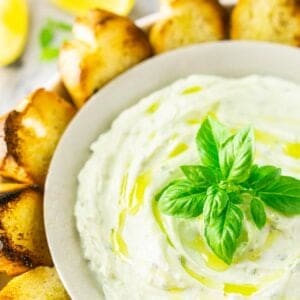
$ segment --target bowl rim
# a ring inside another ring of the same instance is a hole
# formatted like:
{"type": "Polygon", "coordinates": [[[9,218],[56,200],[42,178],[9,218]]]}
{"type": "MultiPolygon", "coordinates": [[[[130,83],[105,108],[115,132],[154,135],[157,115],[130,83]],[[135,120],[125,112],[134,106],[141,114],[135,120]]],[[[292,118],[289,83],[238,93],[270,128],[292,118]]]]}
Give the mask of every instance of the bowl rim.
{"type": "Polygon", "coordinates": [[[111,122],[121,111],[152,91],[164,86],[175,78],[177,73],[182,73],[182,77],[186,76],[189,70],[193,70],[188,74],[193,74],[198,65],[209,71],[204,73],[209,74],[226,75],[230,77],[238,77],[252,73],[274,75],[300,83],[300,70],[297,70],[297,65],[300,65],[300,49],[271,43],[259,42],[222,41],[196,45],[183,48],[153,57],[139,64],[117,77],[96,93],[71,122],[60,141],[51,162],[45,188],[44,216],[47,238],[54,263],[63,282],[72,299],[80,299],[80,295],[84,295],[89,299],[98,299],[102,297],[80,249],[79,237],[75,227],[74,204],[76,193],[78,172],[90,154],[89,149],[90,143],[98,137],[100,133],[106,130],[111,122]],[[118,98],[117,89],[123,90],[126,86],[128,94],[118,102],[113,100],[118,98]],[[160,74],[164,78],[160,80],[159,76],[151,77],[151,73],[161,69],[162,64],[166,65],[166,70],[162,70],[160,74]],[[136,86],[136,82],[131,82],[132,77],[143,81],[143,87],[136,86]],[[85,141],[76,139],[80,131],[85,133],[85,141]],[[167,73],[176,61],[176,71],[167,73]],[[70,153],[71,148],[73,152],[79,149],[74,158],[70,153]],[[101,109],[101,105],[110,105],[106,110],[101,109]],[[108,96],[112,100],[108,102],[104,101],[108,96]],[[196,61],[195,58],[202,58],[206,59],[196,61]],[[99,115],[95,116],[96,110],[99,115]],[[68,250],[68,254],[63,253],[68,250]],[[85,125],[85,129],[81,126],[85,125]]]}

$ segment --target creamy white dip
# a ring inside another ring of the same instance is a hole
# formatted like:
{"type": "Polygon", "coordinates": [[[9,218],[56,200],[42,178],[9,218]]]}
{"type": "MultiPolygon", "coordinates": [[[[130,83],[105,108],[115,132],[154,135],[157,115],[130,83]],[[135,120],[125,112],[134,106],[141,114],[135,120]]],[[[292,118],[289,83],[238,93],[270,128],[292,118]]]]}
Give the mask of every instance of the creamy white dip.
{"type": "Polygon", "coordinates": [[[111,129],[100,137],[91,147],[93,153],[79,175],[78,199],[75,212],[84,254],[107,299],[243,299],[248,296],[252,299],[280,299],[293,300],[300,299],[300,216],[286,217],[268,208],[268,223],[260,232],[249,218],[244,221],[246,230],[243,234],[232,265],[228,267],[209,250],[203,238],[203,222],[202,218],[184,219],[169,217],[159,212],[153,198],[156,193],[171,180],[182,176],[178,166],[199,163],[195,140],[196,133],[203,119],[210,114],[234,130],[251,123],[255,127],[256,143],[256,163],[280,166],[284,174],[300,178],[300,86],[280,79],[268,77],[252,76],[240,79],[228,79],[211,76],[195,75],[177,82],[145,98],[121,114],[114,122],[111,129]]]}

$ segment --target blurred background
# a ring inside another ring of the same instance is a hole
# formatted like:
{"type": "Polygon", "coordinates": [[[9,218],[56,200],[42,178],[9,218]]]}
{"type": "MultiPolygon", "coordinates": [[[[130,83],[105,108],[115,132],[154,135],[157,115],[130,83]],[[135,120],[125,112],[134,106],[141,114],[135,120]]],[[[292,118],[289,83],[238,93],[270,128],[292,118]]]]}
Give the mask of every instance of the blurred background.
{"type": "MultiPolygon", "coordinates": [[[[0,0],[0,114],[4,113],[10,110],[26,95],[36,88],[44,86],[55,79],[55,75],[57,71],[57,61],[58,49],[62,42],[71,36],[71,26],[75,15],[85,13],[87,9],[96,6],[124,15],[128,15],[131,19],[135,20],[159,11],[159,4],[170,0],[0,0]]],[[[235,0],[219,0],[223,5],[231,5],[235,3],[235,0]]]]}
{"type": "MultiPolygon", "coordinates": [[[[28,30],[29,28],[25,49],[20,58],[8,66],[0,66],[0,113],[3,113],[11,109],[27,94],[34,89],[44,85],[55,77],[56,70],[56,51],[59,43],[71,34],[67,27],[71,25],[74,18],[73,14],[61,9],[60,3],[65,4],[72,3],[68,8],[74,6],[78,0],[52,0],[27,0],[28,6],[29,19],[28,30]],[[57,40],[51,48],[44,47],[40,44],[47,44],[47,37],[49,40],[49,35],[54,27],[58,27],[55,33],[57,40]],[[54,4],[55,1],[59,3],[54,4]]],[[[123,0],[119,1],[109,0],[105,0],[101,2],[109,2],[116,6],[111,9],[120,10],[124,14],[128,13],[132,19],[136,19],[154,12],[158,10],[159,0],[136,0],[135,4],[130,0],[123,0]]],[[[19,17],[17,13],[22,14],[21,8],[16,10],[18,0],[0,0],[0,16],[4,10],[4,6],[11,2],[15,7],[13,10],[12,17],[19,26],[26,26],[20,24],[22,16],[19,17]]],[[[0,48],[8,47],[0,36],[0,48]]],[[[2,33],[0,24],[0,35],[2,33]]],[[[6,21],[11,23],[11,20],[6,21]]]]}

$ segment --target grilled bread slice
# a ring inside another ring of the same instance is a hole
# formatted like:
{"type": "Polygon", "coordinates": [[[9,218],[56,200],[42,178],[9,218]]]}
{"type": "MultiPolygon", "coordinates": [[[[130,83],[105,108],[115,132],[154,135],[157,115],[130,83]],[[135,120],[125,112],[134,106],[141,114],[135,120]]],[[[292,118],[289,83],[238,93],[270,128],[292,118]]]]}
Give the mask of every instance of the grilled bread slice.
{"type": "Polygon", "coordinates": [[[300,0],[240,0],[234,9],[231,18],[231,39],[258,40],[274,42],[286,44],[294,46],[300,46],[300,0]]]}
{"type": "Polygon", "coordinates": [[[0,178],[0,199],[2,195],[3,196],[4,196],[8,194],[12,194],[27,188],[31,186],[28,184],[23,183],[9,182],[1,181],[4,180],[0,178]]]}
{"type": "Polygon", "coordinates": [[[120,73],[148,57],[151,55],[151,48],[147,38],[143,31],[134,25],[132,21],[125,17],[122,17],[106,11],[98,9],[90,11],[86,16],[77,18],[73,28],[74,39],[64,43],[61,49],[59,59],[59,68],[62,79],[75,104],[79,109],[85,102],[94,92],[120,73]]]}
{"type": "Polygon", "coordinates": [[[43,220],[43,198],[40,192],[33,188],[28,188],[24,190],[10,193],[0,196],[0,272],[5,272],[10,276],[22,273],[31,268],[42,265],[47,266],[52,266],[51,258],[48,249],[45,234],[43,220]]]}
{"type": "Polygon", "coordinates": [[[156,23],[152,28],[150,32],[150,39],[152,46],[156,53],[160,53],[184,46],[204,42],[225,39],[225,13],[223,9],[216,0],[167,0],[167,6],[162,6],[162,14],[166,16],[156,23]]]}
{"type": "Polygon", "coordinates": [[[70,299],[59,279],[57,274],[54,268],[44,267],[38,267],[36,268],[16,277],[9,282],[0,292],[0,300],[64,300],[68,300],[70,299]]]}
{"type": "Polygon", "coordinates": [[[0,118],[0,172],[1,182],[4,181],[10,180],[17,181],[27,184],[32,184],[32,180],[23,168],[17,164],[15,160],[12,156],[7,153],[7,145],[5,139],[5,127],[6,121],[8,117],[8,114],[1,117],[0,118]]]}
{"type": "Polygon", "coordinates": [[[50,92],[43,89],[39,89],[26,99],[18,109],[11,112],[2,120],[2,124],[1,149],[0,175],[6,178],[10,178],[17,181],[30,184],[35,183],[43,186],[50,161],[59,139],[75,112],[75,108],[70,104],[53,92],[50,92]]]}

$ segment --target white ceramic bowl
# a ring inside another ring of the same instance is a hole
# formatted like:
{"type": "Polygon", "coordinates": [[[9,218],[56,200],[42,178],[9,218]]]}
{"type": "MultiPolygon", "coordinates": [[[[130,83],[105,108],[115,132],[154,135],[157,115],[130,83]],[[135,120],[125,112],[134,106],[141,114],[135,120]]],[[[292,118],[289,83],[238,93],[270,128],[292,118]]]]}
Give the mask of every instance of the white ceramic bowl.
{"type": "Polygon", "coordinates": [[[77,175],[90,154],[89,146],[100,134],[108,129],[112,121],[121,111],[135,103],[144,96],[182,77],[196,73],[212,74],[233,77],[237,77],[252,74],[261,74],[274,75],[300,83],[300,53],[299,49],[265,43],[237,42],[220,42],[199,45],[181,49],[147,60],[118,77],[94,95],[73,120],[61,140],[52,161],[46,185],[45,198],[45,218],[47,237],[54,262],[63,282],[73,300],[89,299],[93,300],[102,298],[101,290],[94,281],[82,254],[79,237],[76,230],[74,214],[74,205],[76,200],[77,182],[77,175]]]}

